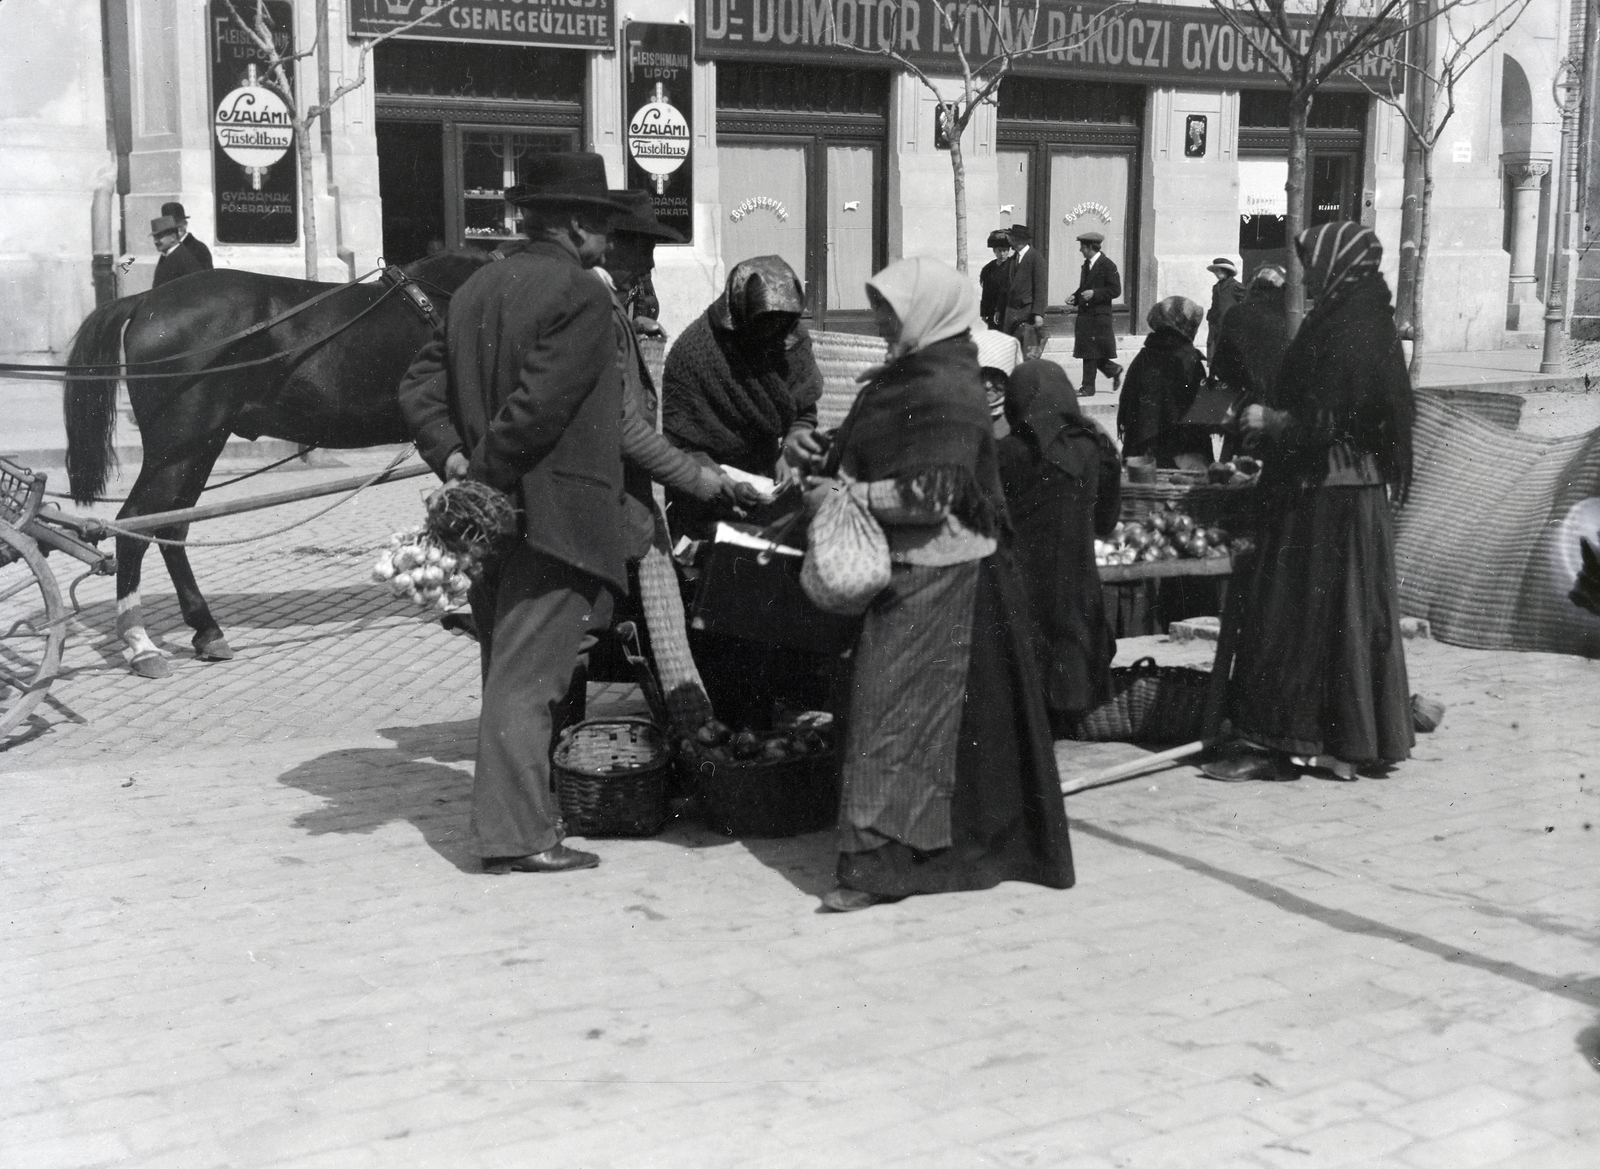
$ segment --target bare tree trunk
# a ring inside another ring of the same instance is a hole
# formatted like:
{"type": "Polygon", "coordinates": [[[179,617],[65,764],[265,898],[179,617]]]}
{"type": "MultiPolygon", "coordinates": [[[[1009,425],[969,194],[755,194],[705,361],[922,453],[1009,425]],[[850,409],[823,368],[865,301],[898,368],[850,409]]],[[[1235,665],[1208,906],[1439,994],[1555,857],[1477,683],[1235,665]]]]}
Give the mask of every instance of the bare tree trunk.
{"type": "Polygon", "coordinates": [[[1289,117],[1290,140],[1286,189],[1287,283],[1286,305],[1291,334],[1297,332],[1305,313],[1305,292],[1302,266],[1295,242],[1304,228],[1304,219],[1307,152],[1307,125],[1312,92],[1291,93],[1289,117]]]}
{"type": "Polygon", "coordinates": [[[1418,217],[1418,235],[1412,287],[1413,305],[1412,328],[1413,348],[1409,371],[1414,382],[1421,375],[1425,333],[1423,314],[1431,214],[1431,205],[1434,189],[1433,148],[1425,146],[1422,151],[1422,194],[1418,217]]]}
{"type": "Polygon", "coordinates": [[[302,225],[306,279],[313,281],[319,280],[318,245],[315,199],[314,168],[311,147],[311,121],[295,120],[302,210],[302,225]]]}
{"type": "MultiPolygon", "coordinates": [[[[1402,218],[1396,294],[1396,318],[1403,337],[1409,337],[1418,312],[1419,301],[1415,285],[1423,166],[1423,148],[1416,135],[1408,131],[1404,164],[1402,218]]],[[[1404,98],[1406,114],[1411,124],[1419,126],[1426,121],[1431,123],[1428,87],[1424,78],[1430,63],[1428,53],[1431,43],[1431,25],[1427,31],[1414,31],[1408,39],[1408,52],[1412,72],[1408,79],[1404,98]]],[[[1427,13],[1428,0],[1411,0],[1409,20],[1419,23],[1427,13]]]]}
{"type": "Polygon", "coordinates": [[[945,118],[948,131],[953,180],[956,240],[956,268],[964,274],[968,272],[968,232],[964,157],[962,152],[961,131],[957,124],[957,119],[941,105],[938,116],[945,118]]]}

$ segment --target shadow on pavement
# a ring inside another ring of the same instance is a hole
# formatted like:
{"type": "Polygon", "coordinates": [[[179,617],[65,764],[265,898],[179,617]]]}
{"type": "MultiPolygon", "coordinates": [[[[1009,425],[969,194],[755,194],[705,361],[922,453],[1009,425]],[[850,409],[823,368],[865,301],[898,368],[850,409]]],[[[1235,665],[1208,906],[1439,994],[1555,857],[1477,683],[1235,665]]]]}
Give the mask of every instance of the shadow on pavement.
{"type": "Polygon", "coordinates": [[[1580,1031],[1576,1037],[1575,1044],[1587,1065],[1592,1071],[1600,1073],[1600,1021],[1580,1031]]]}
{"type": "Polygon", "coordinates": [[[322,798],[326,806],[297,816],[294,825],[315,836],[327,833],[368,834],[396,820],[411,823],[434,851],[462,872],[478,874],[481,864],[469,845],[468,820],[472,779],[470,773],[446,764],[470,760],[475,752],[476,720],[381,729],[379,733],[396,742],[394,748],[358,748],[333,751],[300,764],[281,775],[278,781],[322,798]]]}
{"type": "MultiPolygon", "coordinates": [[[[296,628],[311,625],[355,622],[410,612],[409,607],[365,582],[337,587],[207,593],[208,606],[226,632],[230,628],[259,630],[296,628]]],[[[142,595],[145,623],[153,630],[171,630],[175,642],[182,640],[185,651],[189,633],[175,595],[163,592],[142,595]]],[[[90,629],[110,631],[115,625],[116,605],[114,599],[85,603],[77,619],[90,629]]]]}
{"type": "Polygon", "coordinates": [[[770,839],[748,838],[739,842],[754,858],[786,879],[798,890],[807,896],[818,897],[834,887],[838,854],[836,832],[831,829],[795,837],[770,839]]]}

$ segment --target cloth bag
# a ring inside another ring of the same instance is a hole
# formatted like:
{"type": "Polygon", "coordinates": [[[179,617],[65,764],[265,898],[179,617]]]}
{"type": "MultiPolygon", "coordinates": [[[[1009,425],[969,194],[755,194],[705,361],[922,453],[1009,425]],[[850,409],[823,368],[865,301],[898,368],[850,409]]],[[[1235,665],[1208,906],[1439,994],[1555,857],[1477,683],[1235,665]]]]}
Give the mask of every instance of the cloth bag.
{"type": "Polygon", "coordinates": [[[889,585],[891,572],[888,542],[880,525],[863,504],[850,492],[851,480],[839,478],[810,521],[808,543],[799,581],[809,600],[824,612],[845,616],[858,616],[864,613],[874,598],[889,585]]]}

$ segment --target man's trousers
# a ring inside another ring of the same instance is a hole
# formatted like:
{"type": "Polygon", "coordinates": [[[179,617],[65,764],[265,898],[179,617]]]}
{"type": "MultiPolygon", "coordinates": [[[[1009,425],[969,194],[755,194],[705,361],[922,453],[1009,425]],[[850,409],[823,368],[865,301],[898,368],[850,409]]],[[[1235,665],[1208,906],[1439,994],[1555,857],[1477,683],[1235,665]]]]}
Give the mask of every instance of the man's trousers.
{"type": "Polygon", "coordinates": [[[480,857],[512,857],[543,852],[560,842],[565,832],[551,783],[549,755],[555,705],[566,695],[577,663],[594,634],[610,626],[613,598],[602,581],[532,549],[520,540],[513,552],[473,589],[471,601],[485,663],[472,808],[472,830],[480,857]]]}

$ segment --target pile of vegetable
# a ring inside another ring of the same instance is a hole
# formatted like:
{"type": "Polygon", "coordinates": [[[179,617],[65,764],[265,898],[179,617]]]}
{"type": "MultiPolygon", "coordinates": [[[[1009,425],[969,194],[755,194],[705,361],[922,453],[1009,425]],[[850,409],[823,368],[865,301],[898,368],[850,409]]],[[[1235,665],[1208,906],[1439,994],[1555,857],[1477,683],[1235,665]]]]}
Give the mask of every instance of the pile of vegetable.
{"type": "Polygon", "coordinates": [[[1150,512],[1144,520],[1117,524],[1108,540],[1095,540],[1095,557],[1097,566],[1119,566],[1182,558],[1207,559],[1226,557],[1230,552],[1230,537],[1219,527],[1201,525],[1168,500],[1164,505],[1150,512]]]}
{"type": "Polygon", "coordinates": [[[746,729],[736,732],[720,721],[712,719],[698,729],[692,739],[683,740],[682,749],[686,756],[708,759],[720,766],[746,766],[775,763],[794,758],[827,755],[833,751],[834,739],[831,716],[824,712],[807,712],[765,734],[746,729]]]}
{"type": "Polygon", "coordinates": [[[424,529],[417,529],[410,532],[394,535],[372,569],[373,581],[386,584],[394,596],[408,599],[423,609],[442,613],[466,605],[469,588],[482,572],[482,561],[470,552],[451,552],[424,529]]]}

